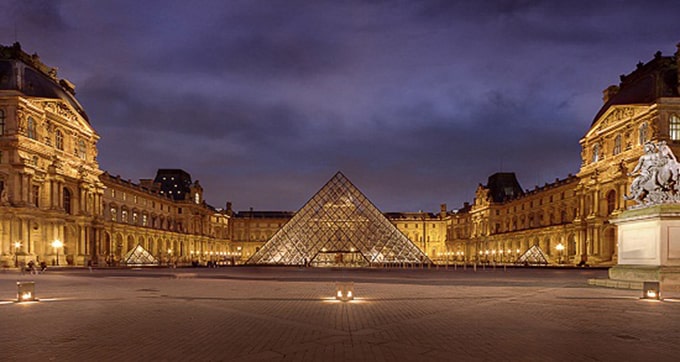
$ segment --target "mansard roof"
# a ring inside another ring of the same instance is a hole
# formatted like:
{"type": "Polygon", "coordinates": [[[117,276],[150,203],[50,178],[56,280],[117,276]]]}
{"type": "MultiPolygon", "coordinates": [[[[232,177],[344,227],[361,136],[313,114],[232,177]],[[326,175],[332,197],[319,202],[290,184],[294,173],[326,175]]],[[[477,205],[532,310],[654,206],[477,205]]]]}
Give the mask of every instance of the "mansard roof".
{"type": "Polygon", "coordinates": [[[15,90],[32,97],[49,98],[61,100],[73,108],[83,119],[89,123],[89,119],[83,108],[75,97],[75,86],[65,79],[57,80],[57,69],[47,66],[41,62],[37,54],[29,55],[22,50],[18,42],[10,46],[6,46],[0,45],[0,90],[15,90]],[[17,62],[24,64],[24,67],[16,67],[17,62]]]}
{"type": "Polygon", "coordinates": [[[679,77],[678,58],[680,55],[680,51],[673,56],[662,56],[661,51],[657,52],[652,60],[646,63],[639,62],[636,69],[628,75],[621,75],[621,80],[617,90],[617,86],[609,87],[614,89],[615,94],[608,98],[593,120],[591,127],[611,106],[618,105],[641,104],[649,104],[654,103],[659,97],[676,97],[680,96],[678,88],[679,77]]]}
{"type": "Polygon", "coordinates": [[[514,172],[500,172],[489,176],[487,184],[493,202],[498,203],[521,196],[524,193],[518,181],[514,172]]]}

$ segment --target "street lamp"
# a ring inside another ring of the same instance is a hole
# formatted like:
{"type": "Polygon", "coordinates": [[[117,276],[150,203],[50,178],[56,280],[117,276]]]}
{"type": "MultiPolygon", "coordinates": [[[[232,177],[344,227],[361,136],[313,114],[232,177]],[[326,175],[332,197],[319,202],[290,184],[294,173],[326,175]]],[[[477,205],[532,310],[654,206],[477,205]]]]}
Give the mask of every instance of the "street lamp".
{"type": "Polygon", "coordinates": [[[562,254],[564,249],[564,245],[562,243],[558,243],[556,246],[556,250],[558,251],[558,264],[562,264],[562,254]]]}
{"type": "Polygon", "coordinates": [[[15,267],[18,267],[18,251],[21,246],[21,242],[18,242],[18,241],[14,243],[15,249],[15,267]]]}
{"type": "Polygon", "coordinates": [[[63,247],[63,244],[60,240],[56,239],[58,240],[54,240],[51,245],[55,250],[56,254],[56,264],[58,267],[59,263],[59,256],[58,254],[59,248],[63,247]]]}

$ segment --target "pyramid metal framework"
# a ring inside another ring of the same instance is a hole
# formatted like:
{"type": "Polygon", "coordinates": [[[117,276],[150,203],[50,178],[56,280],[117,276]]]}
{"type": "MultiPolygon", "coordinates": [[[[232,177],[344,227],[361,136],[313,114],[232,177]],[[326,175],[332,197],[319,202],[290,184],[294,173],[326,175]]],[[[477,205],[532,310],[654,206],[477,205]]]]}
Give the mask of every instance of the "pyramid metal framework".
{"type": "Polygon", "coordinates": [[[531,265],[542,264],[548,264],[547,258],[541,248],[536,245],[531,246],[526,252],[519,257],[517,261],[518,264],[527,264],[531,265]]]}
{"type": "Polygon", "coordinates": [[[248,260],[246,264],[267,264],[327,266],[366,266],[376,263],[431,263],[430,259],[412,242],[403,234],[339,171],[276,233],[248,260]]]}
{"type": "Polygon", "coordinates": [[[131,266],[156,265],[160,262],[150,253],[140,245],[138,244],[135,248],[131,249],[125,256],[123,259],[126,265],[131,266]]]}

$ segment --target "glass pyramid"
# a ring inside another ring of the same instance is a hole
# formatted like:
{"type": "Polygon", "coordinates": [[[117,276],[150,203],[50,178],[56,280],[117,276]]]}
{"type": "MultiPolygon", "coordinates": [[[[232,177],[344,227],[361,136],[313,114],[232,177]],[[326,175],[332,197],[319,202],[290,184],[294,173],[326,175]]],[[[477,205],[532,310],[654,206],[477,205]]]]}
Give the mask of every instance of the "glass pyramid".
{"type": "Polygon", "coordinates": [[[349,267],[369,266],[374,263],[431,263],[430,259],[386,218],[342,173],[338,172],[268,241],[248,260],[246,264],[268,264],[349,267]]]}
{"type": "Polygon", "coordinates": [[[126,265],[131,266],[154,265],[158,265],[158,260],[150,253],[139,244],[127,253],[123,259],[126,265]]]}
{"type": "Polygon", "coordinates": [[[536,265],[537,264],[548,264],[547,258],[544,253],[539,246],[534,245],[518,258],[517,263],[520,264],[536,265]]]}

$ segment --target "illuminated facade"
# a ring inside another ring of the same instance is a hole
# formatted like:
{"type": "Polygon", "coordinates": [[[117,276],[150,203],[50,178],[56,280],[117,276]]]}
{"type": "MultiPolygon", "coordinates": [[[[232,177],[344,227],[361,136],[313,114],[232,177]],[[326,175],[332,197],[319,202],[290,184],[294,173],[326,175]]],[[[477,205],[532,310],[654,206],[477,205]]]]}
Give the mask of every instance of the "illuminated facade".
{"type": "Polygon", "coordinates": [[[75,86],[67,80],[57,78],[56,69],[44,65],[36,55],[27,55],[17,43],[12,46],[0,48],[0,265],[7,266],[33,261],[60,265],[119,264],[130,250],[140,245],[160,260],[178,263],[224,257],[228,248],[228,215],[205,204],[202,199],[202,190],[198,182],[190,185],[191,194],[179,199],[160,194],[159,185],[149,181],[136,184],[112,177],[100,170],[96,157],[98,136],[84,110],[75,98],[75,86]]]}
{"type": "MultiPolygon", "coordinates": [[[[183,170],[160,170],[155,178],[134,183],[110,175],[99,168],[96,147],[99,137],[75,97],[75,85],[57,77],[56,69],[44,65],[36,55],[28,55],[16,44],[9,47],[0,47],[0,264],[7,266],[32,260],[63,265],[120,264],[139,245],[160,263],[182,263],[224,260],[242,262],[253,256],[290,221],[298,215],[292,212],[249,211],[233,213],[229,204],[226,210],[217,210],[204,203],[202,186],[183,170]]],[[[617,259],[616,228],[608,220],[635,203],[623,199],[630,186],[630,174],[642,153],[645,142],[665,141],[675,154],[680,154],[680,45],[673,57],[657,53],[651,61],[640,64],[617,85],[605,88],[602,106],[582,139],[581,166],[577,174],[528,190],[521,187],[512,173],[493,174],[475,190],[473,202],[453,212],[442,205],[439,213],[421,212],[401,212],[381,214],[428,259],[438,263],[453,262],[513,262],[530,249],[539,249],[548,263],[612,265],[617,259]]]]}
{"type": "Polygon", "coordinates": [[[616,228],[608,220],[636,202],[623,200],[630,186],[630,174],[642,153],[645,142],[666,141],[676,155],[680,149],[680,43],[674,56],[663,56],[659,51],[648,63],[639,63],[633,72],[621,77],[621,83],[604,89],[603,104],[585,135],[580,141],[582,147],[580,172],[576,175],[524,192],[503,193],[512,182],[499,182],[491,177],[487,185],[478,186],[473,206],[452,214],[447,223],[450,232],[447,241],[451,252],[466,254],[461,260],[474,261],[512,261],[533,246],[538,246],[550,263],[587,263],[591,265],[614,265],[617,259],[616,228]]]}

